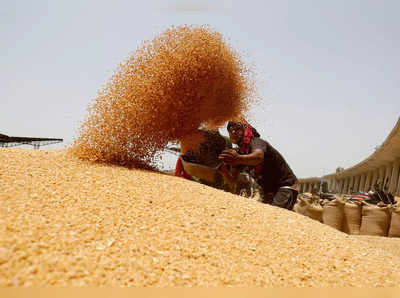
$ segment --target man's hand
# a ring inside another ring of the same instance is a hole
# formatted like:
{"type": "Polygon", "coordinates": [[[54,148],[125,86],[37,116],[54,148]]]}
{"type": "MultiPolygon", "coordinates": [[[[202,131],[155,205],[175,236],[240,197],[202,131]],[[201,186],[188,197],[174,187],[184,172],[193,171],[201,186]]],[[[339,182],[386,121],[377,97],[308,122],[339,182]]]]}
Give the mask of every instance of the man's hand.
{"type": "Polygon", "coordinates": [[[264,151],[260,149],[255,149],[249,154],[241,155],[234,150],[232,149],[227,149],[229,150],[225,150],[219,155],[218,159],[230,165],[243,165],[256,166],[260,164],[264,161],[264,151]]]}
{"type": "Polygon", "coordinates": [[[220,154],[218,158],[222,161],[230,165],[236,165],[240,164],[240,156],[235,150],[231,149],[226,149],[228,150],[225,150],[220,154]]]}

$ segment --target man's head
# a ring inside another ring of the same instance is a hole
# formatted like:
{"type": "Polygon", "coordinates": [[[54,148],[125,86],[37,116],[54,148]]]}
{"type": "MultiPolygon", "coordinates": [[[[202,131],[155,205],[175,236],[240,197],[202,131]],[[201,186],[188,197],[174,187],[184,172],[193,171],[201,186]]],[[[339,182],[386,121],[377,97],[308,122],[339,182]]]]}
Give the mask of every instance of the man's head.
{"type": "Polygon", "coordinates": [[[238,122],[229,121],[227,127],[230,139],[234,144],[240,145],[243,139],[244,133],[245,128],[243,124],[238,122]]]}

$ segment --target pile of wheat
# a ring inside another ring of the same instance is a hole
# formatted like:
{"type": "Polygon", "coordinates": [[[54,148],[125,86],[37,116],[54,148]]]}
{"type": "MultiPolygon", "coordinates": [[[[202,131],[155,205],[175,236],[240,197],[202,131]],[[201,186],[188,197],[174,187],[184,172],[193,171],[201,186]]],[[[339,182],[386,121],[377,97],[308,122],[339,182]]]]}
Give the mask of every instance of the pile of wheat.
{"type": "Polygon", "coordinates": [[[342,286],[397,286],[400,282],[400,257],[393,246],[400,246],[398,239],[385,239],[387,246],[370,244],[361,239],[347,235],[321,223],[296,213],[240,197],[193,182],[159,173],[83,161],[64,150],[46,151],[42,150],[0,149],[0,286],[24,285],[153,286],[342,286]]]}
{"type": "Polygon", "coordinates": [[[213,127],[221,125],[228,120],[242,116],[248,109],[253,89],[253,84],[250,78],[250,72],[241,61],[239,54],[226,43],[221,34],[203,26],[180,26],[168,29],[152,40],[146,42],[123,63],[89,108],[88,117],[83,123],[72,149],[77,156],[83,159],[121,165],[147,168],[155,166],[157,153],[164,149],[168,142],[177,140],[195,131],[202,125],[213,127]]]}

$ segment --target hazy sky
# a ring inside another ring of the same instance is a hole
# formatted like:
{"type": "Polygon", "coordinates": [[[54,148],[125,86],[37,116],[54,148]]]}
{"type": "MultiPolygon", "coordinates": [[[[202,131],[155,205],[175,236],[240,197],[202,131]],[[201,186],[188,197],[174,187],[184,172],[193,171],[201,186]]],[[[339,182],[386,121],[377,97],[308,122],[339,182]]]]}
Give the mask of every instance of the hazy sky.
{"type": "MultiPolygon", "coordinates": [[[[72,141],[89,104],[120,63],[146,39],[150,39],[171,25],[190,24],[207,24],[224,35],[232,46],[242,52],[245,61],[254,65],[258,75],[257,88],[263,102],[252,111],[251,121],[265,139],[281,152],[298,177],[321,176],[335,171],[337,166],[350,167],[368,157],[387,137],[400,115],[400,1],[337,0],[333,1],[248,1],[197,1],[193,0],[139,1],[29,1],[5,0],[0,7],[0,133],[12,136],[51,137],[64,138],[63,145],[42,147],[46,149],[62,148],[72,141]]],[[[173,167],[176,157],[170,156],[166,161],[166,167],[173,167]]]]}

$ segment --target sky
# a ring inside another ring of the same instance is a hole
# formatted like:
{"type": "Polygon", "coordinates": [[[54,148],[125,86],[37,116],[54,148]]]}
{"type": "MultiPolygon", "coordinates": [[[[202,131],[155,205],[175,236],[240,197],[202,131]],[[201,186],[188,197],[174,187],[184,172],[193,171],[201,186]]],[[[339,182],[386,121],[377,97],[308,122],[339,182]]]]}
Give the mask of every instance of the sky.
{"type": "MultiPolygon", "coordinates": [[[[77,135],[77,131],[88,107],[119,65],[146,40],[150,40],[170,26],[187,24],[200,25],[206,24],[220,32],[232,46],[242,54],[243,61],[255,69],[257,94],[262,100],[250,111],[250,121],[266,140],[279,151],[299,178],[320,176],[334,172],[337,167],[349,168],[371,155],[376,147],[384,142],[400,116],[400,32],[400,1],[341,0],[329,1],[293,0],[265,1],[198,1],[194,0],[134,1],[74,1],[34,1],[4,0],[0,9],[0,133],[12,136],[51,137],[65,139],[62,144],[41,147],[45,149],[58,149],[67,147],[77,135]]],[[[166,154],[162,168],[174,168],[176,156],[166,154]]]]}

